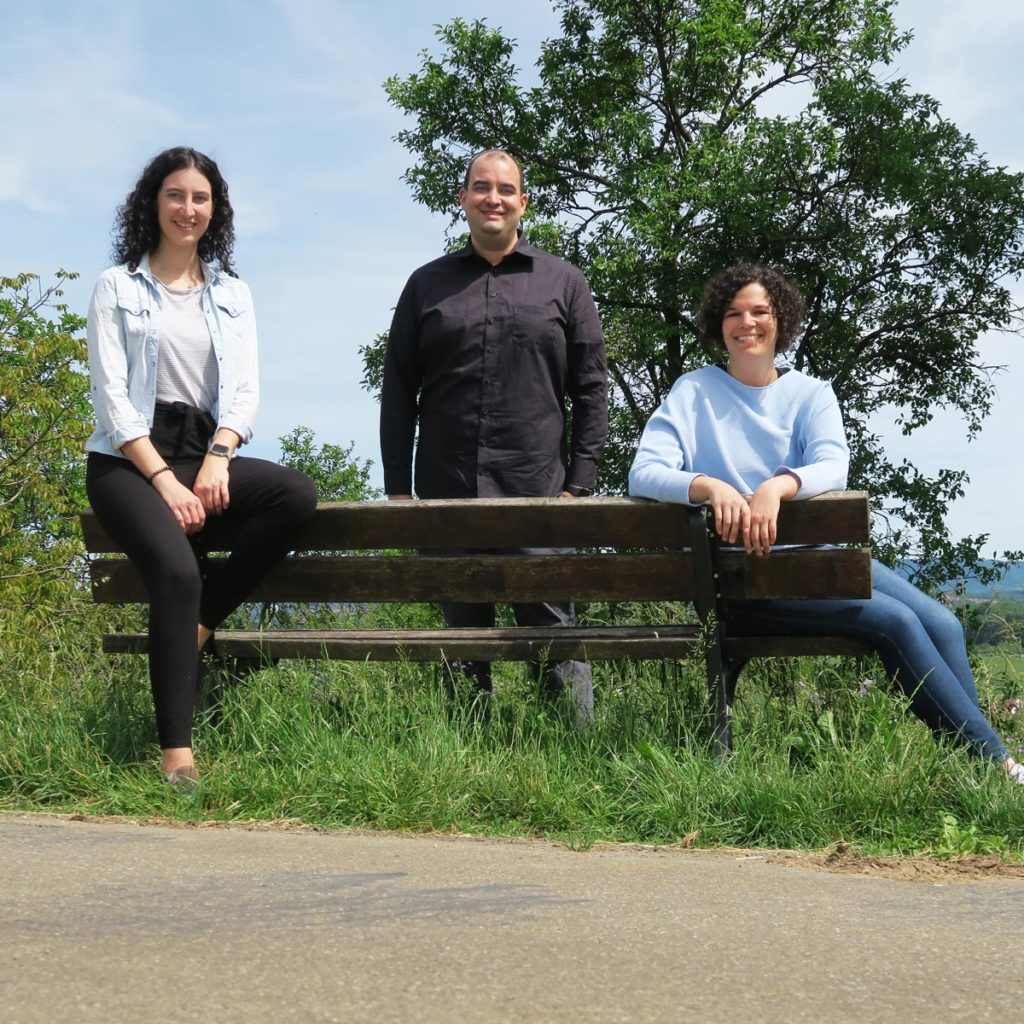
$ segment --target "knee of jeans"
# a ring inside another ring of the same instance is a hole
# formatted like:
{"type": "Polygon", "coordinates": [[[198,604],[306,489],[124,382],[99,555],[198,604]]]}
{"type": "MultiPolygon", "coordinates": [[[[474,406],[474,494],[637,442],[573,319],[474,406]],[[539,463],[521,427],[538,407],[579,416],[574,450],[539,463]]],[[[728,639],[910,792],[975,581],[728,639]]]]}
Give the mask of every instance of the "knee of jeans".
{"type": "Polygon", "coordinates": [[[898,605],[888,610],[884,624],[880,630],[883,637],[890,638],[901,648],[920,639],[926,638],[925,629],[920,619],[910,608],[903,605],[898,605]]]}
{"type": "Polygon", "coordinates": [[[940,631],[954,637],[962,637],[964,632],[962,623],[954,611],[950,607],[936,603],[933,620],[933,626],[940,631]]]}

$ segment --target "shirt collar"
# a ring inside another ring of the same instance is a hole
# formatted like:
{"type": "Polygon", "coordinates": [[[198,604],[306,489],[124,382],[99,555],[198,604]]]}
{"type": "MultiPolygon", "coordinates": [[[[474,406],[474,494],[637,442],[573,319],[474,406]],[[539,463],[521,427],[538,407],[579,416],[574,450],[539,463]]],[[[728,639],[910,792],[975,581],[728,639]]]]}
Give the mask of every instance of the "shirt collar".
{"type": "MultiPolygon", "coordinates": [[[[524,233],[520,232],[516,246],[503,260],[512,257],[523,257],[531,260],[541,252],[528,242],[524,233]]],[[[479,256],[473,248],[471,241],[467,239],[465,246],[452,254],[463,259],[474,257],[483,261],[484,257],[479,256]]]]}
{"type": "MultiPolygon", "coordinates": [[[[141,275],[155,287],[156,283],[151,268],[149,254],[145,253],[141,258],[135,270],[128,273],[135,275],[141,275]]],[[[221,276],[220,272],[211,265],[200,259],[204,280],[207,285],[219,284],[221,276]]]]}

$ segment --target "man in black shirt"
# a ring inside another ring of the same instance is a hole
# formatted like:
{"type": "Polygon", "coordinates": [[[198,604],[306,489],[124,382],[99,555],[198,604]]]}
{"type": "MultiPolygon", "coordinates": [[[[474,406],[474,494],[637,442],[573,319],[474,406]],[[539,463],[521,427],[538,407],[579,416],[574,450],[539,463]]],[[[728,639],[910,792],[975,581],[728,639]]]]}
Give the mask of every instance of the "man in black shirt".
{"type": "MultiPolygon", "coordinates": [[[[603,333],[588,285],[578,269],[529,245],[518,228],[527,204],[520,168],[507,152],[492,149],[472,158],[459,197],[469,226],[470,244],[416,270],[407,283],[396,307],[387,345],[381,405],[381,442],[385,489],[390,499],[410,498],[413,491],[413,456],[415,435],[415,493],[422,498],[533,496],[569,498],[588,494],[595,482],[597,466],[607,435],[607,377],[603,333]],[[571,437],[567,437],[566,406],[571,408],[571,437]]],[[[555,694],[571,686],[581,722],[592,718],[592,687],[589,665],[566,661],[550,669],[541,683],[545,692],[555,694]]],[[[519,625],[573,624],[571,604],[513,605],[519,625]]],[[[493,625],[494,606],[448,603],[442,608],[448,626],[493,625]]],[[[481,690],[490,691],[490,665],[469,663],[460,666],[481,690]]]]}

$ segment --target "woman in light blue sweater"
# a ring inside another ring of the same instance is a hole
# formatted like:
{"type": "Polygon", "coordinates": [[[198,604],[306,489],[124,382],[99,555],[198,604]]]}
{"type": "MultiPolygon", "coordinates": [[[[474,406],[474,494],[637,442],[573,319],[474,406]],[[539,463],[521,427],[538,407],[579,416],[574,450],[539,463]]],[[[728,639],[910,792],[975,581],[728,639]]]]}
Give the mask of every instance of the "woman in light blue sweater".
{"type": "MultiPolygon", "coordinates": [[[[794,285],[775,271],[758,265],[736,265],[715,276],[707,285],[698,318],[700,334],[722,348],[726,360],[680,377],[646,426],[629,477],[630,495],[691,505],[708,504],[714,511],[716,530],[726,544],[741,544],[750,555],[767,556],[775,542],[779,504],[846,487],[849,453],[839,407],[831,386],[793,369],[775,367],[775,355],[788,349],[799,332],[804,312],[803,300],[794,285]]],[[[910,698],[913,711],[936,732],[951,734],[976,754],[1004,763],[1013,780],[1024,785],[1024,766],[1014,761],[980,709],[961,626],[954,613],[875,560],[871,599],[794,601],[771,600],[734,602],[729,609],[731,630],[746,635],[844,635],[867,641],[876,648],[890,677],[910,698]]]]}

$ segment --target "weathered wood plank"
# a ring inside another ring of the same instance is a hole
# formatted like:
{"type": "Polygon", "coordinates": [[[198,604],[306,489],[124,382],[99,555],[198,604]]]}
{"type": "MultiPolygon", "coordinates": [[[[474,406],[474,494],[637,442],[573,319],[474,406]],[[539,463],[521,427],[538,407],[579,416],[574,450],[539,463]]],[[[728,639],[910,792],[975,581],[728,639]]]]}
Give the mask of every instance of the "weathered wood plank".
{"type": "MultiPolygon", "coordinates": [[[[662,553],[530,556],[513,555],[429,556],[297,557],[286,560],[253,592],[252,601],[319,603],[382,603],[415,601],[690,600],[694,593],[694,562],[688,553],[662,553]]],[[[723,594],[728,599],[870,597],[870,552],[866,549],[778,550],[764,559],[736,551],[721,552],[723,594]]],[[[94,599],[100,603],[142,602],[147,596],[135,568],[124,559],[99,559],[90,564],[94,599]]]]}
{"type": "MultiPolygon", "coordinates": [[[[402,547],[410,549],[519,547],[679,548],[687,546],[686,507],[627,498],[604,497],[579,499],[472,499],[441,501],[324,503],[319,508],[298,550],[352,550],[402,547]]],[[[779,544],[867,543],[871,534],[868,501],[865,492],[837,492],[783,505],[779,521],[779,544]]],[[[90,510],[80,516],[87,549],[95,553],[112,553],[118,550],[90,510]]]]}
{"type": "MultiPolygon", "coordinates": [[[[698,626],[663,626],[657,627],[496,628],[437,630],[314,630],[259,632],[231,631],[217,633],[217,648],[224,656],[239,657],[330,659],[364,661],[437,661],[460,659],[529,661],[535,658],[605,660],[624,658],[634,660],[689,657],[698,646],[698,626]]],[[[144,653],[148,647],[145,633],[105,636],[103,649],[108,653],[144,653]]]]}
{"type": "MultiPolygon", "coordinates": [[[[642,627],[510,628],[433,630],[283,630],[266,633],[255,631],[222,631],[217,634],[218,651],[229,657],[330,659],[361,661],[399,661],[424,662],[460,659],[523,661],[541,656],[558,660],[572,658],[594,661],[609,660],[682,659],[700,653],[699,626],[662,625],[642,627]]],[[[739,658],[868,654],[871,649],[858,641],[829,637],[746,637],[729,640],[730,655],[739,658]]],[[[103,650],[110,654],[145,654],[149,646],[146,633],[107,635],[104,639],[103,650]]]]}

